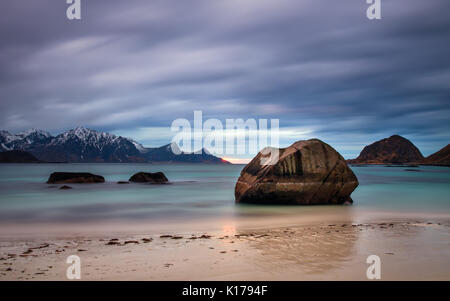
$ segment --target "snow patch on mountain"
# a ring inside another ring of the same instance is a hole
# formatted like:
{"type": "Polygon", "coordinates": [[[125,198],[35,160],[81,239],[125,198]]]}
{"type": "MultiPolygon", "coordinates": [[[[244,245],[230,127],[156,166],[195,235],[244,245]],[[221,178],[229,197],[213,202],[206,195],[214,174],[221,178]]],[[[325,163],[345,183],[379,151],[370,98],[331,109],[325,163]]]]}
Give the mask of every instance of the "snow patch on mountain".
{"type": "Polygon", "coordinates": [[[31,129],[18,133],[16,136],[23,138],[29,137],[32,136],[36,136],[44,138],[48,138],[53,136],[49,133],[48,132],[32,128],[33,129],[31,129]]]}
{"type": "Polygon", "coordinates": [[[127,138],[124,139],[126,139],[132,143],[140,153],[145,153],[146,151],[146,149],[142,144],[138,143],[135,141],[131,139],[127,138]]]}

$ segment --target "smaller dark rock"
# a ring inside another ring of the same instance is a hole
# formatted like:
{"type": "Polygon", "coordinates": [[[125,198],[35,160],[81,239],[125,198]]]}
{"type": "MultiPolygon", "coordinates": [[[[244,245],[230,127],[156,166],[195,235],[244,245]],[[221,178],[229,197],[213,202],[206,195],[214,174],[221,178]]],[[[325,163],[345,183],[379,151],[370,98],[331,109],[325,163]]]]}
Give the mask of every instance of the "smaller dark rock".
{"type": "Polygon", "coordinates": [[[29,249],[41,249],[49,247],[49,244],[47,243],[45,243],[37,247],[33,247],[29,249]]]}
{"type": "Polygon", "coordinates": [[[135,240],[127,240],[129,241],[125,241],[124,244],[124,245],[129,244],[133,244],[131,243],[135,244],[139,244],[139,242],[135,240]]]}
{"type": "Polygon", "coordinates": [[[129,179],[130,182],[147,183],[158,183],[158,184],[162,183],[166,183],[169,181],[168,180],[164,174],[164,173],[161,172],[151,173],[140,172],[135,174],[129,179]]]}
{"type": "Polygon", "coordinates": [[[116,241],[109,241],[109,242],[105,244],[107,245],[120,245],[120,242],[116,241]]]}
{"type": "Polygon", "coordinates": [[[65,185],[62,186],[58,189],[63,190],[68,190],[72,189],[72,187],[65,185]]]}
{"type": "Polygon", "coordinates": [[[75,183],[101,183],[105,182],[105,181],[104,177],[97,175],[96,175],[89,173],[66,172],[55,172],[50,175],[50,176],[47,182],[49,184],[75,183]]]}
{"type": "Polygon", "coordinates": [[[199,237],[201,239],[209,239],[213,236],[210,235],[204,234],[199,237]]]}
{"type": "Polygon", "coordinates": [[[130,182],[128,181],[118,181],[117,184],[130,184],[130,182]]]}

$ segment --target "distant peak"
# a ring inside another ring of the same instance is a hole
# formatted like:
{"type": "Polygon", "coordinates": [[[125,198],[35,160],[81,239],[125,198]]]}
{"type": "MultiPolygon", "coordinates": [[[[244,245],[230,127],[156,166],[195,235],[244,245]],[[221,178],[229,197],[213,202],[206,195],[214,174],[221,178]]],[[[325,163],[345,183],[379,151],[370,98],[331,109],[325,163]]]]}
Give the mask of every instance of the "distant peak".
{"type": "Polygon", "coordinates": [[[17,136],[26,137],[33,134],[38,134],[47,137],[51,137],[52,135],[48,132],[34,128],[30,128],[30,129],[23,131],[17,134],[17,136]]]}
{"type": "Polygon", "coordinates": [[[11,135],[11,133],[7,131],[3,130],[0,130],[0,135],[9,136],[11,135]]]}
{"type": "Polygon", "coordinates": [[[69,134],[72,135],[72,134],[80,138],[81,138],[92,135],[99,136],[101,135],[114,136],[113,134],[108,134],[101,132],[95,131],[97,130],[87,128],[85,127],[80,126],[66,132],[65,134],[69,134]]]}
{"type": "Polygon", "coordinates": [[[94,130],[92,130],[85,127],[79,126],[69,131],[78,132],[97,132],[94,130]]]}
{"type": "Polygon", "coordinates": [[[169,144],[168,144],[164,147],[168,148],[166,149],[174,153],[177,153],[178,154],[182,152],[177,143],[173,142],[169,144]]]}
{"type": "Polygon", "coordinates": [[[389,139],[407,139],[397,134],[390,136],[389,139]]]}
{"type": "Polygon", "coordinates": [[[423,156],[418,148],[409,140],[399,135],[393,135],[387,138],[377,141],[363,148],[359,156],[350,162],[357,164],[400,164],[414,162],[419,162],[423,160],[423,156]]]}

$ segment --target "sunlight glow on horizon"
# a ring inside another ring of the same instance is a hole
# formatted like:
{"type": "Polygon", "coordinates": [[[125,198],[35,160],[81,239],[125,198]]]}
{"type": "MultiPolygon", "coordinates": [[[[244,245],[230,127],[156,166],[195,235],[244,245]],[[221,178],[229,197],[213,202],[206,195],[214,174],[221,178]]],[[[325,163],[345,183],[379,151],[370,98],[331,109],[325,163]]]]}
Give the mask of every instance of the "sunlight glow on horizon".
{"type": "Polygon", "coordinates": [[[249,158],[239,158],[225,157],[221,157],[221,159],[222,159],[229,162],[233,164],[247,164],[253,159],[249,158]]]}

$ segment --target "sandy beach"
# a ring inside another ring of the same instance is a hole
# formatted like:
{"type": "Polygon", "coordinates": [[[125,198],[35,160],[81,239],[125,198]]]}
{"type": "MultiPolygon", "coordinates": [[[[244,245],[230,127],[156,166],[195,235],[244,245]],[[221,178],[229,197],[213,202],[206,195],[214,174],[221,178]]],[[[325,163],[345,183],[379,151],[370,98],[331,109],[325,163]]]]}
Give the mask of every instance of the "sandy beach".
{"type": "Polygon", "coordinates": [[[26,234],[12,236],[2,232],[0,240],[0,280],[66,280],[67,256],[76,255],[81,258],[81,280],[367,280],[366,273],[367,267],[366,258],[373,253],[381,258],[381,280],[450,280],[450,219],[390,219],[369,223],[320,222],[285,226],[225,226],[221,231],[191,232],[170,230],[162,233],[140,229],[117,232],[112,231],[101,234],[92,232],[65,234],[56,232],[51,235],[26,234]]]}

